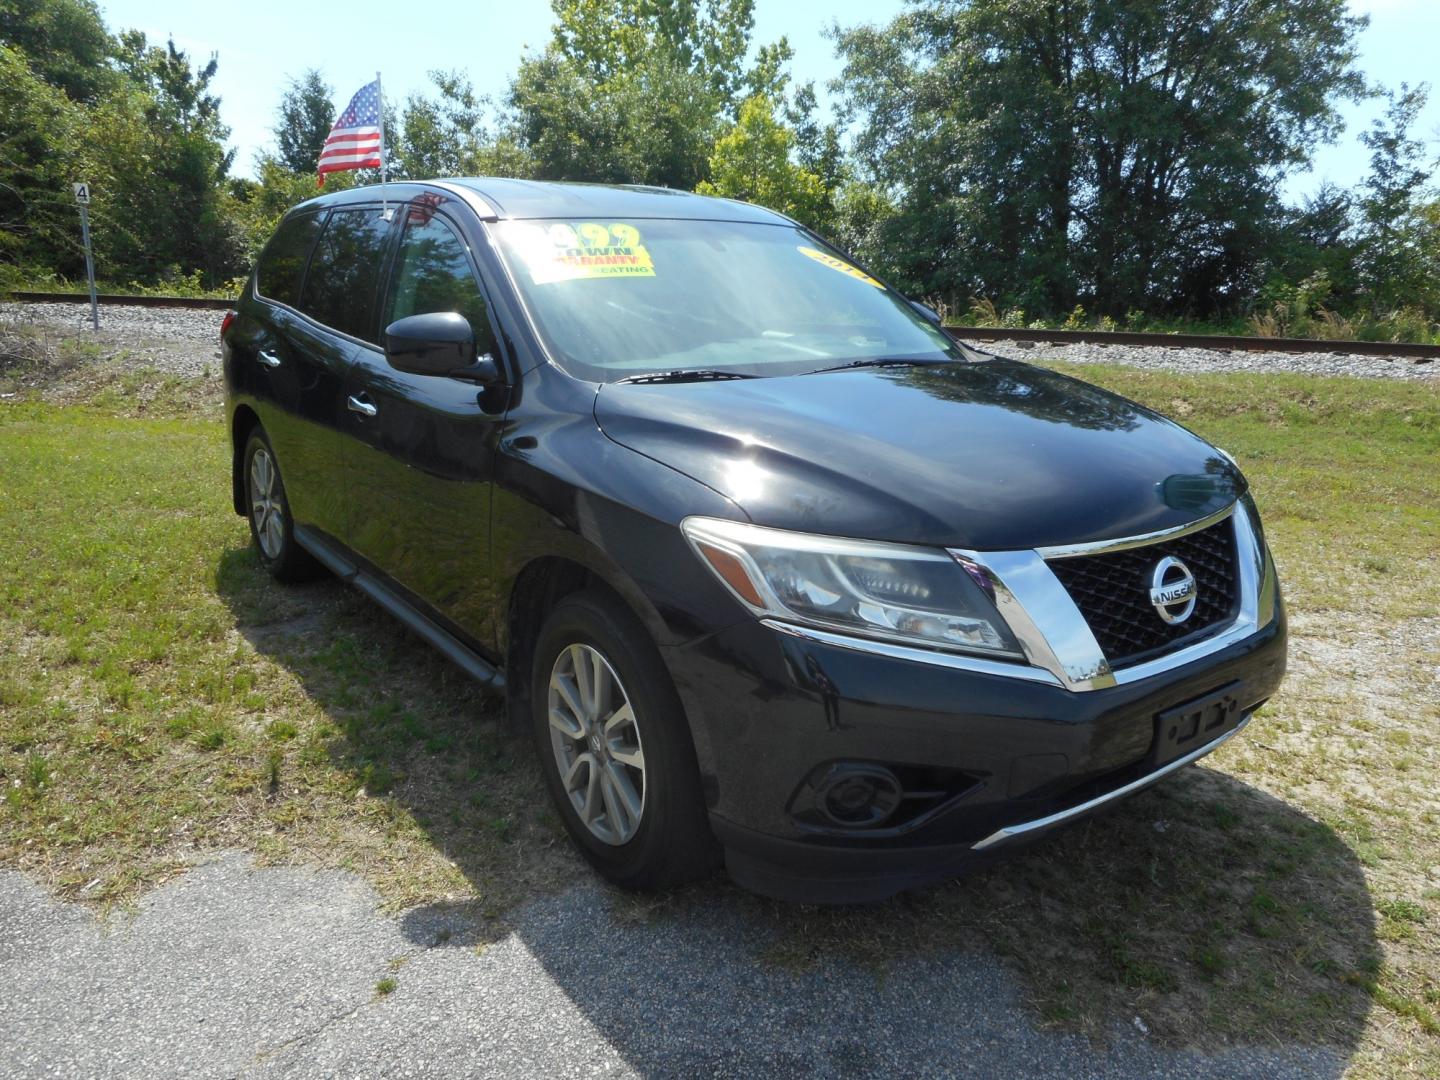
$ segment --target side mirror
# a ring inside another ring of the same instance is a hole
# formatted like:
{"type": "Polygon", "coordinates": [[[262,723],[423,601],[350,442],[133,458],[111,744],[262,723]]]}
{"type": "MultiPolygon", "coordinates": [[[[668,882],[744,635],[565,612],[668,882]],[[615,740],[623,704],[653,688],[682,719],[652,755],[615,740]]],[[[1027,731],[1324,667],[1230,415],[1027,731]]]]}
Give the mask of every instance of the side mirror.
{"type": "Polygon", "coordinates": [[[934,309],[920,301],[912,299],[910,303],[914,309],[930,322],[937,326],[942,325],[942,318],[938,312],[934,309]]]}
{"type": "Polygon", "coordinates": [[[436,312],[410,316],[391,323],[384,332],[384,349],[387,361],[396,370],[417,375],[455,378],[483,384],[499,381],[499,367],[489,355],[477,359],[474,332],[467,320],[460,314],[452,312],[436,312]]]}

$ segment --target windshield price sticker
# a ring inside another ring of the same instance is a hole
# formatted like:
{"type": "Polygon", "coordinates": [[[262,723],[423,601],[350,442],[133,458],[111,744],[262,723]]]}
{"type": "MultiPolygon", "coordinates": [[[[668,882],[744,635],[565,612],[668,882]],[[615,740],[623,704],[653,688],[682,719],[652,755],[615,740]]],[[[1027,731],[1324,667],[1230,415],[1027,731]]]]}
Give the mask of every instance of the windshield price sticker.
{"type": "Polygon", "coordinates": [[[838,258],[816,249],[803,245],[797,247],[797,251],[811,259],[839,272],[868,284],[874,287],[883,289],[884,285],[857,268],[838,258]]]}
{"type": "Polygon", "coordinates": [[[556,223],[547,227],[528,223],[507,223],[507,236],[525,264],[535,285],[582,279],[655,277],[654,263],[636,227],[623,223],[607,224],[587,222],[579,224],[556,223]]]}

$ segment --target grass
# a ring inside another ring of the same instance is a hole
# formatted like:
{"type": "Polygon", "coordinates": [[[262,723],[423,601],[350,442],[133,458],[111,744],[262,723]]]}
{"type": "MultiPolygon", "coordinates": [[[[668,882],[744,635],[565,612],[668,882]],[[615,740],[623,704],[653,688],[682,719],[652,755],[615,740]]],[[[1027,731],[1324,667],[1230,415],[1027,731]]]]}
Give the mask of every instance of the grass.
{"type": "MultiPolygon", "coordinates": [[[[1281,568],[1292,616],[1292,670],[1284,689],[1246,733],[1199,767],[1025,853],[961,879],[866,909],[808,909],[770,903],[714,881],[661,898],[614,897],[617,916],[683,920],[717,892],[748,921],[762,962],[796,967],[860,962],[883,976],[897,958],[949,947],[999,951],[1016,970],[1041,1021],[1102,1036],[1139,1018],[1155,1039],[1204,1045],[1288,1041],[1336,1046],[1362,1075],[1440,1075],[1440,691],[1440,404],[1431,385],[1279,375],[1187,376],[1088,366],[1073,370],[1178,418],[1238,456],[1253,482],[1281,568]]],[[[212,388],[177,385],[136,399],[126,387],[163,385],[152,373],[99,378],[85,404],[56,405],[33,392],[0,403],[0,864],[25,869],[66,899],[123,904],[213,849],[239,846],[269,861],[301,861],[356,869],[394,906],[464,904],[497,936],[509,906],[584,873],[547,809],[528,745],[501,728],[497,704],[358,596],[331,582],[291,590],[273,585],[253,561],[244,524],[228,508],[227,457],[212,388]]]]}
{"type": "MultiPolygon", "coordinates": [[[[100,295],[160,296],[217,299],[235,299],[244,288],[245,278],[241,277],[222,282],[213,287],[206,287],[198,270],[187,275],[179,274],[157,283],[125,282],[97,279],[96,290],[100,295]]],[[[8,292],[44,292],[88,296],[88,282],[83,278],[73,281],[49,271],[23,269],[6,275],[0,283],[0,299],[8,292]]]]}

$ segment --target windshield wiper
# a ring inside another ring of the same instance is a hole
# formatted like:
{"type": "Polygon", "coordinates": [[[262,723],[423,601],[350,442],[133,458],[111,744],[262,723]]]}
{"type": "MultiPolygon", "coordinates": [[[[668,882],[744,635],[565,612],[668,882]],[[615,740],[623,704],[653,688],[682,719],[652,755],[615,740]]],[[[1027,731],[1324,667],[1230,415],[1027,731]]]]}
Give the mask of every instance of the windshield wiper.
{"type": "Polygon", "coordinates": [[[655,372],[618,379],[618,383],[674,383],[730,380],[759,378],[757,375],[714,369],[677,369],[669,371],[655,372]]]}
{"type": "Polygon", "coordinates": [[[936,360],[908,358],[875,358],[873,359],[860,359],[829,367],[818,368],[804,373],[808,375],[828,372],[870,367],[890,367],[927,366],[951,362],[946,360],[936,360]]]}

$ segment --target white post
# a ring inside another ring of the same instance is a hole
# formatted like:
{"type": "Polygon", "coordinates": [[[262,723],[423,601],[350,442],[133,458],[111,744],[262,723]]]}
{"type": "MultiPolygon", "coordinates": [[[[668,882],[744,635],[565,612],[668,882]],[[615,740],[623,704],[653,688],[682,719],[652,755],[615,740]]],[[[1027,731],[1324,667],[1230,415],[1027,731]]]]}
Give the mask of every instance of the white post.
{"type": "Polygon", "coordinates": [[[88,207],[82,203],[79,207],[82,229],[82,237],[85,253],[89,296],[90,300],[92,320],[92,326],[95,331],[99,330],[98,315],[98,308],[93,257],[88,218],[88,207]]]}
{"type": "Polygon", "coordinates": [[[376,85],[377,89],[380,142],[380,169],[382,193],[382,218],[388,221],[390,217],[386,188],[387,176],[385,152],[384,119],[384,107],[383,88],[381,82],[381,73],[377,71],[376,85]]]}
{"type": "Polygon", "coordinates": [[[93,255],[88,217],[88,206],[90,202],[90,190],[88,182],[81,181],[72,183],[72,191],[80,214],[82,233],[82,241],[85,254],[88,288],[91,308],[92,328],[98,332],[99,326],[93,255]]]}

